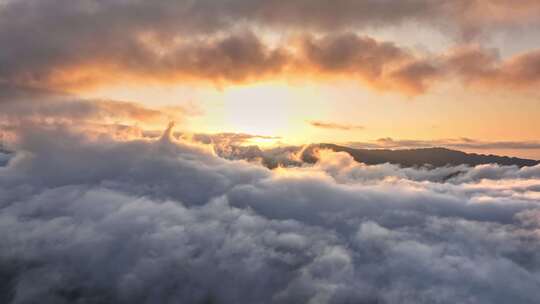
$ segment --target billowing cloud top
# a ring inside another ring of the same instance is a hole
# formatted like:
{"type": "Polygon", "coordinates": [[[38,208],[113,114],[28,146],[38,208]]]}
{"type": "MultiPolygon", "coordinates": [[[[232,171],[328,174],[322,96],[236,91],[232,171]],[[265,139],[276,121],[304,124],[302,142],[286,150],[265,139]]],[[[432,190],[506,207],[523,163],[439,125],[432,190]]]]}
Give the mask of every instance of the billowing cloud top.
{"type": "Polygon", "coordinates": [[[540,167],[502,167],[494,165],[429,169],[416,168],[403,169],[393,165],[368,166],[357,163],[347,154],[321,151],[319,163],[311,166],[270,171],[255,164],[218,158],[207,148],[186,142],[177,142],[167,133],[159,139],[117,140],[108,135],[66,129],[36,126],[21,129],[16,153],[0,170],[0,236],[3,241],[0,251],[0,300],[4,303],[165,303],[473,303],[506,303],[519,299],[519,303],[536,303],[539,297],[539,215],[540,167]]]}
{"type": "MultiPolygon", "coordinates": [[[[535,0],[510,1],[496,0],[333,0],[184,0],[180,1],[104,0],[0,0],[0,303],[296,303],[475,303],[538,303],[540,292],[540,168],[533,160],[521,167],[490,164],[406,168],[387,163],[368,165],[346,153],[312,148],[313,162],[303,162],[307,146],[288,146],[265,150],[245,143],[281,140],[280,134],[253,135],[232,133],[208,134],[173,132],[174,122],[158,137],[148,127],[172,121],[181,123],[200,112],[196,105],[168,106],[163,101],[140,103],[83,92],[108,86],[166,83],[229,85],[271,80],[351,80],[360,86],[412,96],[423,94],[440,84],[513,93],[534,92],[540,83],[540,50],[530,49],[505,55],[482,40],[504,32],[534,31],[539,24],[540,2],[535,0]],[[426,50],[374,35],[410,23],[444,34],[451,42],[446,50],[426,50]]],[[[440,146],[485,150],[511,148],[538,151],[538,140],[491,141],[462,138],[427,141],[384,138],[371,143],[353,142],[349,145],[377,148],[440,146]]],[[[364,120],[348,119],[349,123],[327,117],[301,117],[301,125],[308,130],[341,135],[372,130],[364,120]]],[[[282,97],[247,94],[226,116],[238,119],[252,114],[243,110],[253,97],[267,98],[266,108],[282,97]]],[[[282,112],[264,115],[256,119],[276,120],[282,112]]],[[[397,115],[385,117],[391,124],[397,115]]]]}

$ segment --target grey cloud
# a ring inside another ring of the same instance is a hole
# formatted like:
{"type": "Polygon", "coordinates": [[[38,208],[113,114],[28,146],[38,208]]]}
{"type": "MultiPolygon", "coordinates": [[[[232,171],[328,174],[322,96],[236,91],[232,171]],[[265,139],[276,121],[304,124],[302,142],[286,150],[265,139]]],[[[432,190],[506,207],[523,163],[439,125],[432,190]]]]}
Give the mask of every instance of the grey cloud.
{"type": "Polygon", "coordinates": [[[394,80],[405,92],[409,92],[409,94],[414,95],[424,92],[437,80],[438,80],[444,75],[443,71],[433,63],[426,60],[418,60],[409,62],[395,70],[391,72],[389,78],[394,80]]]}
{"type": "Polygon", "coordinates": [[[17,128],[35,124],[53,125],[58,124],[71,124],[71,128],[88,128],[91,124],[95,128],[102,128],[117,132],[119,134],[129,135],[131,133],[138,136],[142,134],[141,126],[169,121],[181,122],[188,116],[195,115],[196,109],[181,106],[171,107],[150,108],[134,102],[100,99],[85,99],[67,93],[5,85],[0,85],[0,128],[0,139],[17,128]]]}
{"type": "Polygon", "coordinates": [[[11,158],[12,154],[7,151],[2,149],[1,145],[0,147],[0,167],[5,166],[11,158]]]}
{"type": "MultiPolygon", "coordinates": [[[[250,162],[260,163],[269,168],[275,168],[279,165],[298,166],[302,164],[303,160],[295,156],[301,149],[301,147],[295,146],[280,145],[281,137],[257,135],[241,133],[220,133],[212,134],[198,133],[172,132],[174,138],[207,145],[219,156],[231,160],[244,160],[250,162]],[[274,148],[265,149],[253,144],[252,140],[258,139],[269,140],[275,141],[278,146],[274,148]]],[[[143,131],[142,134],[148,138],[158,138],[162,132],[158,131],[143,131]]]]}
{"type": "Polygon", "coordinates": [[[79,1],[53,0],[41,1],[20,0],[5,2],[0,8],[0,43],[3,47],[0,56],[0,82],[52,89],[70,89],[117,81],[147,80],[172,81],[195,79],[213,82],[241,82],[276,76],[286,72],[296,72],[304,76],[317,71],[330,75],[354,74],[366,83],[382,89],[402,90],[411,95],[422,93],[441,77],[454,73],[466,82],[503,84],[518,88],[528,88],[538,84],[537,50],[505,61],[496,60],[480,48],[477,55],[461,52],[442,58],[417,58],[393,44],[345,33],[354,32],[363,27],[395,25],[407,20],[454,23],[467,28],[471,32],[491,24],[523,22],[540,9],[535,1],[524,2],[518,6],[499,1],[428,1],[422,0],[400,1],[361,1],[341,0],[330,5],[323,1],[248,1],[242,0],[220,1],[163,1],[150,3],[141,1],[79,1]],[[303,29],[305,37],[295,53],[303,53],[299,58],[289,52],[289,40],[276,47],[271,47],[249,31],[258,28],[278,30],[289,27],[303,29]],[[496,13],[492,19],[484,10],[485,6],[496,13]],[[483,61],[470,61],[471,56],[475,58],[482,57],[483,61]],[[319,39],[312,38],[321,33],[325,35],[319,39]]]}
{"type": "Polygon", "coordinates": [[[467,165],[434,167],[425,166],[423,167],[400,167],[399,165],[386,163],[377,165],[367,165],[357,162],[348,153],[342,152],[334,152],[330,150],[318,151],[318,162],[312,167],[296,169],[290,168],[292,170],[306,170],[323,171],[331,176],[337,181],[344,183],[360,181],[365,182],[369,182],[373,181],[378,182],[382,180],[395,178],[420,182],[425,181],[436,183],[444,183],[459,184],[473,182],[479,182],[483,180],[525,179],[535,179],[540,178],[540,165],[518,168],[515,166],[502,166],[495,164],[485,164],[472,167],[467,165]]]}
{"type": "Polygon", "coordinates": [[[494,85],[498,85],[510,88],[526,88],[537,85],[540,81],[540,51],[533,50],[516,55],[504,61],[499,60],[496,50],[485,49],[473,44],[473,46],[464,46],[452,51],[445,58],[447,70],[455,74],[469,84],[479,86],[490,87],[494,85]]]}
{"type": "Polygon", "coordinates": [[[345,153],[327,153],[316,165],[275,171],[241,161],[229,161],[216,157],[208,148],[169,138],[122,141],[67,129],[34,126],[20,131],[16,156],[4,167],[0,167],[0,238],[4,241],[0,251],[0,300],[7,303],[71,303],[76,302],[157,303],[177,302],[192,303],[351,303],[505,303],[512,301],[535,303],[539,296],[538,197],[540,183],[539,168],[492,167],[460,168],[464,173],[449,182],[431,182],[447,174],[449,169],[403,169],[393,166],[367,166],[356,163],[345,153]],[[473,176],[473,172],[487,169],[494,173],[473,176]]]}
{"type": "MultiPolygon", "coordinates": [[[[129,80],[146,81],[162,81],[169,82],[181,79],[188,80],[197,79],[212,82],[240,82],[262,77],[280,72],[289,61],[285,50],[281,48],[273,49],[265,45],[259,38],[249,31],[228,34],[224,37],[200,37],[179,43],[175,40],[161,43],[148,42],[142,37],[114,37],[115,42],[92,43],[88,45],[80,45],[75,37],[65,41],[65,46],[48,54],[41,54],[41,48],[30,48],[22,50],[8,50],[0,59],[0,80],[12,85],[20,85],[63,90],[84,87],[129,80]]],[[[10,44],[8,48],[17,48],[16,44],[10,44]]],[[[148,36],[154,37],[153,33],[148,36]]]]}
{"type": "MultiPolygon", "coordinates": [[[[426,90],[425,79],[428,75],[417,68],[409,67],[415,59],[413,54],[389,42],[381,42],[371,38],[351,33],[330,34],[320,37],[309,34],[305,34],[291,43],[282,43],[272,48],[250,31],[240,31],[216,37],[195,38],[181,42],[175,41],[154,45],[155,41],[137,39],[133,45],[126,43],[115,48],[107,45],[95,51],[90,48],[98,46],[82,47],[82,53],[66,50],[66,55],[59,54],[59,60],[55,61],[39,54],[31,54],[44,60],[43,65],[35,65],[32,61],[22,60],[23,54],[17,54],[17,60],[5,57],[6,71],[3,76],[5,82],[12,85],[21,85],[45,88],[70,89],[101,84],[105,82],[115,82],[133,78],[139,81],[162,81],[195,80],[218,83],[243,82],[290,75],[304,76],[309,74],[334,76],[351,75],[366,84],[377,88],[395,90],[405,90],[415,95],[426,90]],[[8,67],[15,61],[19,63],[13,65],[13,71],[8,67]]],[[[68,48],[77,47],[68,44],[68,48]]],[[[30,52],[39,51],[31,48],[30,52]]]]}
{"type": "Polygon", "coordinates": [[[452,26],[461,26],[467,29],[482,29],[488,25],[534,22],[534,13],[540,8],[535,0],[522,1],[517,5],[504,1],[489,0],[471,1],[466,0],[449,2],[440,0],[434,1],[423,0],[389,1],[365,0],[361,1],[347,0],[337,0],[330,5],[326,2],[318,0],[310,1],[297,0],[284,2],[275,0],[267,1],[257,1],[235,0],[217,2],[212,0],[192,1],[163,1],[150,3],[141,1],[84,1],[76,3],[64,0],[52,0],[36,2],[25,0],[4,2],[2,10],[4,16],[9,19],[5,22],[14,26],[24,26],[30,22],[44,24],[65,33],[80,31],[88,35],[96,29],[118,29],[149,30],[169,32],[197,32],[214,31],[232,26],[238,22],[254,23],[260,26],[283,28],[291,27],[324,30],[331,30],[347,28],[394,26],[410,20],[434,24],[441,23],[452,26]],[[65,23],[74,24],[73,28],[62,28],[65,23]],[[100,22],[89,23],[92,19],[100,22]],[[93,27],[85,29],[88,24],[93,27]],[[486,8],[492,13],[488,15],[486,8]]]}
{"type": "Polygon", "coordinates": [[[409,55],[403,50],[391,43],[382,43],[371,38],[367,37],[361,37],[355,34],[347,33],[336,35],[328,35],[318,39],[308,36],[303,39],[301,48],[305,54],[306,59],[323,71],[344,71],[359,72],[374,77],[382,74],[384,65],[389,64],[407,59],[409,55]]]}

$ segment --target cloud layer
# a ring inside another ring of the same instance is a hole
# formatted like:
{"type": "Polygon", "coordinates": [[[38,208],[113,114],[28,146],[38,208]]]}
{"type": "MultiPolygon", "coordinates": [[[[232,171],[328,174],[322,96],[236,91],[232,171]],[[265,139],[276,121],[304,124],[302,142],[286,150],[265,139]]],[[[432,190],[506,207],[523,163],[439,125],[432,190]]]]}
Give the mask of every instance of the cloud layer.
{"type": "MultiPolygon", "coordinates": [[[[266,150],[244,144],[252,140],[276,140],[280,138],[228,133],[213,135],[183,133],[176,139],[173,122],[160,137],[143,129],[165,121],[182,121],[197,110],[186,107],[151,107],[125,101],[81,98],[67,93],[102,85],[173,82],[225,85],[272,79],[348,79],[377,90],[417,95],[453,80],[474,89],[534,90],[540,83],[540,52],[534,49],[504,59],[494,50],[472,43],[479,36],[538,25],[539,1],[461,0],[406,0],[402,1],[242,0],[153,1],[127,0],[0,0],[0,303],[336,303],[537,303],[540,296],[540,166],[522,167],[490,165],[405,168],[390,164],[368,165],[356,162],[349,154],[317,149],[314,164],[303,161],[307,147],[284,147],[266,150]],[[455,45],[438,54],[411,49],[363,34],[363,30],[388,29],[408,23],[425,26],[448,35],[455,45]]],[[[481,149],[507,148],[538,149],[538,142],[486,142],[467,139],[433,141],[400,141],[384,138],[370,145],[386,147],[436,145],[481,149]]],[[[312,127],[346,130],[362,127],[314,120],[312,127]]]]}
{"type": "Polygon", "coordinates": [[[85,99],[73,95],[46,90],[34,89],[26,87],[14,87],[7,85],[0,85],[0,149],[2,141],[11,142],[16,135],[18,129],[25,128],[31,128],[36,125],[65,126],[84,132],[91,129],[111,130],[115,135],[124,137],[143,136],[143,127],[151,127],[166,121],[182,122],[186,116],[193,116],[199,113],[193,104],[189,107],[175,106],[153,108],[132,102],[101,99],[85,99]]]}
{"type": "Polygon", "coordinates": [[[63,90],[73,90],[118,82],[162,82],[193,81],[223,84],[295,77],[301,78],[338,77],[352,78],[375,89],[397,91],[410,95],[422,94],[434,84],[456,77],[469,85],[494,85],[515,89],[530,89],[538,85],[540,78],[538,49],[502,61],[490,50],[462,44],[444,54],[420,54],[388,42],[376,40],[356,33],[366,27],[392,27],[413,20],[443,29],[440,19],[465,32],[476,32],[502,25],[509,26],[515,24],[528,25],[538,23],[534,17],[540,9],[536,1],[526,1],[517,6],[505,1],[397,1],[340,1],[329,6],[325,1],[255,1],[234,0],[224,3],[213,1],[162,1],[158,3],[145,3],[138,1],[90,1],[76,2],[61,0],[36,1],[20,0],[4,2],[0,7],[0,43],[3,47],[0,56],[0,83],[63,90]],[[264,33],[282,32],[283,28],[288,29],[277,42],[272,42],[264,33]]]}
{"type": "Polygon", "coordinates": [[[485,141],[468,138],[445,139],[435,140],[400,140],[387,137],[378,139],[372,142],[352,142],[347,145],[352,147],[365,148],[369,148],[373,149],[378,148],[402,148],[400,149],[409,148],[444,147],[460,149],[471,149],[482,150],[503,149],[528,150],[535,150],[540,149],[540,141],[485,141]]]}
{"type": "Polygon", "coordinates": [[[422,303],[535,303],[540,296],[539,219],[540,167],[517,168],[488,165],[474,168],[460,167],[461,173],[446,181],[442,178],[457,168],[421,169],[403,169],[390,165],[368,166],[356,163],[347,154],[322,152],[320,161],[313,166],[273,171],[242,161],[228,161],[215,156],[210,148],[172,139],[169,133],[158,139],[118,140],[107,134],[96,136],[67,128],[37,127],[18,129],[17,153],[0,171],[0,237],[3,241],[0,251],[0,299],[6,303],[71,303],[75,302],[114,303],[422,303]]]}

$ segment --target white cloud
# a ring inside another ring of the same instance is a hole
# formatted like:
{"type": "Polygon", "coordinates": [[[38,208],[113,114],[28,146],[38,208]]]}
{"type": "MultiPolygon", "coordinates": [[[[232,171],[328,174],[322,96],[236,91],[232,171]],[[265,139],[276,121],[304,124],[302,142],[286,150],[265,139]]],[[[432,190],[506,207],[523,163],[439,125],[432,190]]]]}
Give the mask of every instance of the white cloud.
{"type": "Polygon", "coordinates": [[[353,162],[347,154],[328,153],[314,166],[272,171],[244,161],[231,161],[218,158],[209,149],[189,143],[164,140],[117,141],[109,137],[35,126],[19,132],[18,155],[0,170],[0,281],[0,300],[7,303],[108,303],[442,303],[535,303],[539,296],[540,272],[538,198],[540,179],[538,167],[524,168],[485,166],[473,168],[459,167],[462,173],[445,182],[440,178],[456,168],[422,169],[403,169],[389,165],[367,166],[353,162]]]}

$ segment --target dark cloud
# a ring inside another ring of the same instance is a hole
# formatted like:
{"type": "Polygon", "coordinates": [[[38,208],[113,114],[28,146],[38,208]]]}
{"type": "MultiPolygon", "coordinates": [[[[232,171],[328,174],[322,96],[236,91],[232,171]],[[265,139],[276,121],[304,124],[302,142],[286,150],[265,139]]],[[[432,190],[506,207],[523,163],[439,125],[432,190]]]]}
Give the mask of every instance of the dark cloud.
{"type": "MultiPolygon", "coordinates": [[[[210,33],[215,31],[228,33],[229,27],[242,21],[255,22],[273,19],[271,12],[304,12],[305,7],[316,12],[325,4],[308,2],[284,5],[281,1],[269,2],[235,0],[226,2],[206,1],[164,1],[157,3],[114,1],[109,2],[87,1],[77,3],[61,0],[41,1],[9,1],[0,9],[0,40],[4,46],[0,59],[0,80],[41,85],[44,80],[64,86],[79,86],[94,81],[97,73],[100,79],[113,73],[109,79],[122,79],[124,73],[151,75],[147,78],[189,74],[198,77],[237,81],[279,70],[283,54],[269,50],[250,34],[235,35],[221,39],[210,33]],[[186,41],[178,46],[178,40],[186,41]]],[[[356,2],[344,1],[342,6],[347,7],[356,2]]],[[[371,1],[361,6],[378,5],[376,1],[371,1]]],[[[295,17],[288,21],[301,20],[295,17]]]]}
{"type": "Polygon", "coordinates": [[[449,2],[442,0],[431,1],[427,0],[386,1],[370,0],[337,0],[330,4],[323,0],[308,1],[298,0],[284,2],[276,0],[262,1],[231,0],[218,2],[213,0],[191,1],[161,1],[157,3],[148,3],[140,1],[84,1],[75,3],[67,0],[50,0],[44,1],[19,0],[3,2],[2,12],[8,24],[14,29],[33,24],[40,24],[67,34],[78,32],[89,34],[101,29],[130,33],[134,31],[152,31],[170,33],[206,33],[230,28],[240,22],[278,29],[289,28],[317,30],[323,31],[356,28],[393,26],[400,25],[405,21],[422,22],[432,26],[436,24],[459,27],[469,32],[476,30],[488,30],[497,25],[528,24],[536,22],[534,18],[540,7],[535,0],[520,1],[517,5],[508,1],[490,0],[461,0],[449,2]],[[62,27],[67,23],[72,24],[71,28],[62,27]]]}
{"type": "MultiPolygon", "coordinates": [[[[377,41],[371,38],[349,33],[330,34],[317,38],[310,34],[306,34],[293,43],[286,43],[273,47],[269,46],[252,32],[237,32],[223,36],[196,38],[180,41],[158,42],[153,34],[137,38],[133,43],[123,43],[117,46],[105,44],[92,44],[76,51],[69,50],[73,45],[67,44],[66,54],[58,54],[58,60],[49,59],[41,54],[28,54],[44,62],[36,64],[31,60],[23,60],[24,54],[14,51],[17,59],[4,56],[5,69],[0,69],[0,78],[9,84],[14,84],[47,88],[68,89],[122,81],[163,81],[168,82],[182,80],[208,81],[216,83],[245,82],[269,78],[294,76],[303,77],[307,75],[318,76],[353,76],[366,84],[378,87],[399,90],[401,86],[423,89],[422,78],[389,75],[400,69],[402,64],[414,59],[413,55],[391,43],[377,41]]],[[[29,52],[38,52],[41,50],[32,48],[29,52]]]]}
{"type": "Polygon", "coordinates": [[[365,37],[350,33],[328,35],[321,38],[310,36],[304,37],[298,45],[302,55],[298,61],[302,63],[298,70],[304,73],[314,70],[316,74],[323,76],[341,76],[357,78],[369,86],[385,90],[397,90],[413,94],[418,94],[424,91],[424,77],[405,71],[411,69],[410,65],[414,63],[416,59],[412,53],[389,42],[380,42],[369,37],[365,37]]]}
{"type": "Polygon", "coordinates": [[[43,64],[36,65],[31,61],[22,60],[21,55],[17,55],[16,65],[12,58],[5,57],[6,68],[4,75],[0,69],[0,76],[7,85],[16,86],[36,87],[47,90],[53,89],[68,90],[95,85],[125,81],[165,82],[180,81],[205,81],[219,84],[255,81],[268,78],[291,77],[353,77],[367,85],[382,89],[396,90],[417,95],[426,89],[426,79],[436,73],[417,63],[413,54],[390,43],[377,41],[371,38],[349,33],[330,34],[318,38],[310,34],[306,34],[292,41],[272,47],[269,46],[252,32],[238,32],[221,37],[207,38],[195,38],[191,40],[154,45],[151,37],[137,41],[135,45],[125,44],[113,49],[106,45],[98,51],[86,50],[89,54],[68,52],[65,56],[61,54],[58,61],[48,59],[38,54],[32,54],[44,60],[43,64]],[[7,66],[13,64],[13,70],[7,66]],[[69,56],[80,56],[75,59],[69,56]]]}
{"type": "Polygon", "coordinates": [[[257,16],[259,21],[276,26],[290,26],[304,28],[313,28],[321,30],[331,30],[347,28],[384,27],[400,25],[405,22],[411,21],[447,32],[457,31],[462,38],[469,39],[498,30],[537,24],[536,16],[540,11],[540,6],[537,1],[533,0],[522,1],[516,5],[511,1],[488,0],[427,1],[421,0],[387,1],[366,0],[362,1],[348,0],[338,0],[330,4],[323,0],[307,1],[286,1],[266,1],[263,13],[257,16]]]}
{"type": "Polygon", "coordinates": [[[419,60],[421,61],[412,61],[391,72],[389,77],[397,83],[399,89],[411,95],[415,95],[424,92],[437,80],[443,75],[440,69],[432,63],[419,60]]]}
{"type": "Polygon", "coordinates": [[[342,124],[338,123],[319,121],[310,121],[309,124],[314,127],[319,128],[325,129],[344,130],[344,131],[355,130],[364,129],[364,127],[359,125],[342,124]]]}
{"type": "Polygon", "coordinates": [[[347,154],[324,152],[316,165],[272,171],[241,161],[229,161],[216,157],[209,149],[165,136],[156,140],[143,139],[124,141],[63,128],[33,126],[18,130],[20,138],[16,156],[0,170],[0,233],[3,244],[0,248],[0,299],[6,303],[71,303],[75,302],[156,303],[171,302],[210,303],[416,303],[421,302],[470,303],[535,303],[539,296],[538,199],[540,176],[539,166],[526,168],[490,166],[456,168],[463,172],[447,182],[440,181],[452,168],[422,169],[402,169],[392,165],[369,166],[358,164],[347,154]]]}
{"type": "Polygon", "coordinates": [[[509,88],[530,88],[536,86],[540,83],[540,51],[534,50],[520,54],[506,60],[502,61],[498,58],[496,51],[482,48],[478,46],[466,46],[452,51],[446,58],[446,68],[453,73],[464,80],[466,84],[482,86],[486,88],[490,88],[494,86],[509,88]]]}
{"type": "Polygon", "coordinates": [[[362,37],[355,34],[348,33],[336,35],[328,35],[318,39],[311,36],[306,36],[301,42],[301,48],[307,61],[314,65],[322,71],[342,71],[355,72],[375,77],[382,74],[384,65],[402,61],[408,57],[408,53],[391,43],[380,42],[368,37],[362,37]]]}
{"type": "MultiPolygon", "coordinates": [[[[12,155],[7,149],[7,147],[2,147],[4,146],[0,144],[0,167],[7,165],[12,156],[12,155]]],[[[1,140],[0,142],[1,144],[1,140]]]]}
{"type": "Polygon", "coordinates": [[[413,54],[388,42],[379,42],[367,37],[343,33],[354,32],[363,27],[395,25],[407,20],[454,23],[469,29],[484,28],[484,24],[527,23],[528,17],[540,9],[534,1],[513,6],[503,1],[426,1],[422,0],[400,1],[359,1],[341,0],[330,5],[323,1],[249,1],[242,0],[220,1],[161,1],[157,3],[134,1],[81,1],[52,0],[42,1],[19,0],[4,2],[0,9],[0,82],[50,89],[72,89],[99,84],[126,81],[178,81],[243,82],[290,75],[305,76],[354,76],[367,84],[381,89],[402,91],[411,95],[422,93],[444,76],[453,73],[469,82],[480,83],[487,82],[529,88],[538,84],[538,57],[535,51],[503,61],[493,58],[482,49],[433,58],[413,54]],[[267,29],[274,31],[289,27],[303,30],[301,42],[293,43],[285,39],[272,46],[264,39],[249,31],[257,29],[267,29]]]}
{"type": "MultiPolygon", "coordinates": [[[[18,64],[14,64],[9,56],[0,56],[0,61],[5,61],[5,74],[0,69],[0,79],[12,84],[49,88],[69,89],[92,86],[106,82],[111,83],[125,81],[164,81],[169,82],[181,79],[187,80],[194,79],[212,82],[238,82],[261,78],[279,72],[287,62],[285,50],[268,48],[251,32],[242,32],[219,38],[204,38],[167,45],[156,45],[141,38],[131,43],[122,41],[119,46],[98,44],[80,47],[66,44],[66,54],[58,53],[58,60],[49,59],[41,54],[31,54],[27,56],[36,56],[43,63],[35,64],[30,60],[24,60],[24,54],[16,54],[18,64]],[[74,47],[78,50],[69,50],[74,47]]],[[[39,48],[29,52],[40,52],[39,48]]]]}

